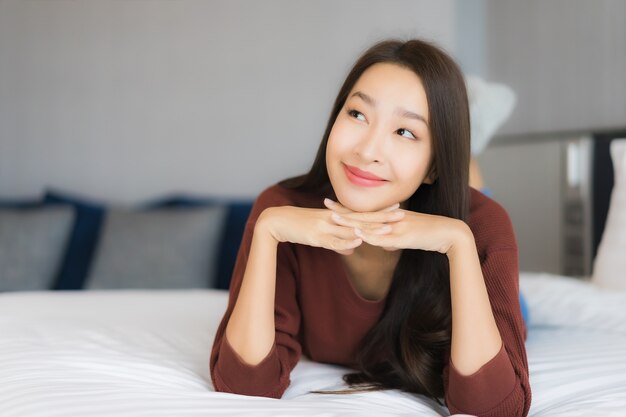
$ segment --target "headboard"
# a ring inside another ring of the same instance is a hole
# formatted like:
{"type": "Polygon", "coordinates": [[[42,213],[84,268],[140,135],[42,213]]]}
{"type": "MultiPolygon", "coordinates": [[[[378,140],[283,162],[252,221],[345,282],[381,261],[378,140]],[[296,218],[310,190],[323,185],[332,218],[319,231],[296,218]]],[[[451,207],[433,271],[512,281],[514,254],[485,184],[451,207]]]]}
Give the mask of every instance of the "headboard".
{"type": "Polygon", "coordinates": [[[610,198],[614,183],[614,171],[610,153],[610,143],[615,139],[622,138],[626,138],[626,129],[593,134],[593,152],[591,168],[593,197],[592,200],[592,259],[595,259],[597,251],[604,229],[610,203],[610,198]]]}
{"type": "Polygon", "coordinates": [[[614,171],[609,148],[614,139],[626,138],[626,126],[610,129],[530,133],[501,135],[484,151],[479,160],[485,180],[496,199],[509,211],[515,229],[520,251],[520,268],[527,271],[550,272],[572,277],[587,278],[591,276],[594,262],[606,223],[614,181],[614,171]]]}

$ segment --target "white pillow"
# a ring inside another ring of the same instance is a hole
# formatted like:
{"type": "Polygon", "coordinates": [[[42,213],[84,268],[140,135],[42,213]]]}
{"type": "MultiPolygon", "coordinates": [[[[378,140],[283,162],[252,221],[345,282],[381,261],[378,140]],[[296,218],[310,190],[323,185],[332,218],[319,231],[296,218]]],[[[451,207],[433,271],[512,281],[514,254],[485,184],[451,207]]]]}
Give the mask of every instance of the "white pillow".
{"type": "Polygon", "coordinates": [[[614,139],[609,146],[614,170],[614,185],[612,190],[610,203],[605,226],[594,263],[591,281],[598,286],[606,288],[626,291],[626,139],[614,139]]]}
{"type": "Polygon", "coordinates": [[[476,76],[466,75],[465,77],[470,110],[471,138],[471,154],[475,156],[481,153],[488,144],[496,131],[510,116],[516,103],[516,94],[509,86],[500,83],[490,82],[476,76]]]}

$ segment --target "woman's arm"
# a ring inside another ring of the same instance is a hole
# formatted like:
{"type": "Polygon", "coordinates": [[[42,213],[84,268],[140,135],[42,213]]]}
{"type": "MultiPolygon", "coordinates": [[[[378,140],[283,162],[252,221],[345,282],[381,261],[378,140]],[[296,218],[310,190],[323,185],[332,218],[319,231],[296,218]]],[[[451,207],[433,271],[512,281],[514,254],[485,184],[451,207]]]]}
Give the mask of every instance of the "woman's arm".
{"type": "MultiPolygon", "coordinates": [[[[448,362],[444,368],[444,383],[447,405],[451,413],[473,414],[480,417],[527,416],[532,399],[525,347],[525,328],[519,305],[517,245],[512,241],[507,243],[502,241],[491,247],[480,258],[469,234],[468,239],[457,246],[453,245],[449,252],[452,313],[452,338],[448,362]]],[[[513,237],[512,225],[506,213],[502,210],[490,216],[489,226],[513,237]]]]}
{"type": "MultiPolygon", "coordinates": [[[[297,292],[298,261],[293,243],[322,247],[340,252],[351,250],[361,242],[355,239],[353,229],[331,224],[331,211],[326,209],[316,209],[293,206],[291,199],[279,186],[273,186],[261,193],[254,204],[246,225],[232,275],[227,309],[217,329],[211,353],[210,364],[211,377],[216,391],[280,398],[290,383],[290,373],[300,358],[302,350],[298,337],[301,323],[301,315],[297,292]]],[[[385,222],[392,212],[380,213],[385,222]]]]}
{"type": "Polygon", "coordinates": [[[502,346],[502,340],[495,321],[481,268],[480,262],[471,230],[467,227],[466,235],[458,240],[446,254],[449,260],[451,297],[453,324],[452,328],[451,359],[458,371],[465,375],[473,374],[496,355],[502,346]]]}
{"type": "Polygon", "coordinates": [[[264,237],[264,233],[257,230],[258,219],[267,208],[290,203],[276,187],[271,187],[260,194],[252,208],[244,231],[231,278],[228,305],[215,333],[209,364],[211,380],[216,391],[246,395],[280,398],[290,383],[290,374],[301,356],[301,347],[297,337],[300,330],[301,318],[296,291],[297,261],[292,245],[282,244],[274,245],[264,237]],[[233,325],[226,338],[226,329],[237,305],[237,315],[233,325]],[[265,356],[258,361],[265,351],[265,356]]]}
{"type": "MultiPolygon", "coordinates": [[[[336,250],[341,252],[354,247],[361,243],[351,240],[355,237],[351,228],[333,226],[333,230],[323,225],[330,221],[330,210],[306,209],[294,207],[268,207],[261,212],[255,225],[249,255],[238,298],[226,328],[226,338],[234,350],[247,364],[256,365],[265,358],[274,344],[275,334],[274,312],[275,308],[276,271],[277,246],[281,242],[290,242],[314,245],[336,250]],[[331,233],[322,233],[326,229],[331,233]]],[[[391,216],[390,212],[376,213],[384,218],[391,216]]]]}
{"type": "Polygon", "coordinates": [[[265,358],[274,344],[275,336],[275,326],[274,317],[275,303],[277,242],[267,228],[262,213],[255,226],[251,246],[243,280],[237,300],[226,328],[226,338],[237,354],[249,365],[257,365],[265,358]]]}

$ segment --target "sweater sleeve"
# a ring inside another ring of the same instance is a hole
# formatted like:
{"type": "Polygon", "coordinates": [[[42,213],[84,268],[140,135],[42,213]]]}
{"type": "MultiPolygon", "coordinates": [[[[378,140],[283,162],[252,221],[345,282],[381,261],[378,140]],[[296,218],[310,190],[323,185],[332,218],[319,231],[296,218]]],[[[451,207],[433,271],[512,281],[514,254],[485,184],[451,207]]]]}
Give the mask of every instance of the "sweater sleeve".
{"type": "Polygon", "coordinates": [[[293,248],[289,243],[279,243],[277,253],[277,261],[275,305],[275,340],[267,356],[258,364],[252,365],[244,361],[233,348],[226,337],[225,330],[235,305],[243,279],[249,253],[256,220],[262,211],[269,206],[287,205],[280,203],[272,193],[265,191],[256,199],[246,225],[232,275],[227,309],[216,332],[210,356],[210,374],[215,390],[221,392],[276,398],[281,398],[290,383],[290,373],[300,359],[301,353],[301,346],[296,337],[300,327],[300,311],[296,295],[296,279],[297,265],[293,248]]]}
{"type": "Polygon", "coordinates": [[[480,417],[527,417],[531,402],[531,393],[525,343],[527,332],[521,313],[519,298],[519,281],[517,248],[494,248],[486,254],[481,262],[482,270],[492,309],[503,343],[499,352],[476,372],[470,375],[463,375],[455,368],[448,350],[447,363],[444,367],[443,378],[446,403],[451,414],[471,414],[480,417]]]}

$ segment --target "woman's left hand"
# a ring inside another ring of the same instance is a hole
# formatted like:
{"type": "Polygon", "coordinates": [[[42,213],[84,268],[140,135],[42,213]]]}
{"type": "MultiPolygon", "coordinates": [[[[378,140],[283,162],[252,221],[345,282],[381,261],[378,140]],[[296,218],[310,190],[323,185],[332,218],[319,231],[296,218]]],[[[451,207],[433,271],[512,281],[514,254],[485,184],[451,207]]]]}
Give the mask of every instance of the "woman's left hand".
{"type": "Polygon", "coordinates": [[[388,251],[394,251],[400,249],[417,249],[440,252],[445,255],[459,239],[463,238],[467,232],[472,233],[466,223],[460,220],[438,215],[433,215],[398,209],[394,210],[405,214],[396,221],[389,223],[381,224],[381,226],[388,225],[388,232],[372,231],[370,227],[361,227],[365,224],[371,226],[367,213],[355,212],[336,202],[329,200],[324,201],[325,206],[339,215],[332,218],[339,225],[355,228],[355,232],[363,241],[375,246],[379,246],[388,251]]]}

